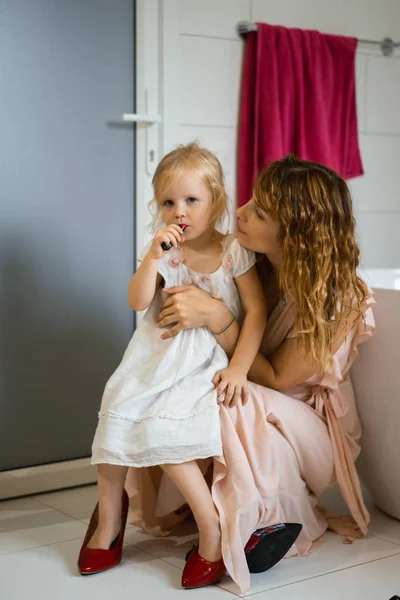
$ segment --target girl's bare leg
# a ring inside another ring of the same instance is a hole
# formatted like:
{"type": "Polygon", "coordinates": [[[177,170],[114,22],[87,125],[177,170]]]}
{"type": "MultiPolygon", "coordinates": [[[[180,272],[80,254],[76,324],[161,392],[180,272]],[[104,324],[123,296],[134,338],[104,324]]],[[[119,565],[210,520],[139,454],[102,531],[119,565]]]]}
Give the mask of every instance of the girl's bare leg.
{"type": "Polygon", "coordinates": [[[210,491],[198,465],[194,460],[183,464],[171,464],[159,465],[170,478],[185,498],[193,513],[199,532],[199,552],[200,556],[209,561],[214,562],[220,560],[222,556],[221,549],[221,538],[219,516],[213,501],[210,491]]]}
{"type": "Polygon", "coordinates": [[[122,498],[125,480],[127,471],[127,467],[107,464],[100,464],[97,466],[98,476],[98,488],[99,518],[98,527],[87,545],[89,548],[108,549],[120,531],[121,517],[122,498]]]}

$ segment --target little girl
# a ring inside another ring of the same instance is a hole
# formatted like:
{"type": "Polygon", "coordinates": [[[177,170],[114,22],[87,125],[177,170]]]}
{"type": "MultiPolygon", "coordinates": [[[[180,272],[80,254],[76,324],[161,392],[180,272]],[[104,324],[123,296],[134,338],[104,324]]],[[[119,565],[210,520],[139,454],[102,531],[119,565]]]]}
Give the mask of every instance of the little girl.
{"type": "Polygon", "coordinates": [[[221,165],[213,154],[193,143],[176,149],[163,158],[153,178],[157,215],[163,224],[139,258],[140,265],[129,284],[129,304],[136,311],[148,310],[135,332],[119,366],[105,387],[92,452],[92,463],[98,465],[99,504],[93,516],[79,558],[79,570],[84,574],[105,570],[120,562],[128,499],[123,491],[127,468],[159,465],[179,489],[192,511],[199,530],[199,554],[207,564],[221,562],[221,547],[218,514],[197,460],[222,455],[222,448],[219,418],[219,399],[213,380],[218,371],[221,390],[225,389],[225,405],[247,398],[247,374],[259,347],[266,323],[266,310],[263,292],[255,267],[255,255],[238,244],[235,236],[221,234],[216,228],[227,212],[227,200],[221,165]],[[224,302],[243,326],[231,363],[218,342],[218,336],[230,326],[234,319],[221,331],[213,332],[204,327],[180,331],[175,337],[163,339],[163,332],[157,325],[157,318],[166,295],[162,289],[182,285],[195,285],[224,302]]]}

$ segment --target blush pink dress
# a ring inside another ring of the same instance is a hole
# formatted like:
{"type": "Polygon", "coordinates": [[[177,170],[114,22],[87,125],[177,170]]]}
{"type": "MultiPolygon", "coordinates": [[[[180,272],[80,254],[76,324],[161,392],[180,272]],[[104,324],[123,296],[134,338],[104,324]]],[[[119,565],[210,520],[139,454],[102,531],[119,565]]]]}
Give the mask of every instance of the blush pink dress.
{"type": "MultiPolygon", "coordinates": [[[[227,570],[243,594],[250,589],[250,577],[243,549],[251,534],[255,529],[280,522],[297,522],[303,525],[302,532],[287,556],[306,555],[314,551],[328,527],[346,536],[347,541],[366,535],[369,516],[364,504],[354,462],[360,451],[360,426],[350,379],[350,368],[357,355],[357,346],[371,336],[374,322],[371,306],[375,303],[369,291],[364,313],[334,356],[332,368],[321,375],[315,376],[293,389],[282,393],[255,384],[249,383],[250,398],[247,404],[231,409],[221,408],[220,415],[223,456],[213,459],[212,469],[208,471],[213,498],[220,514],[223,556],[227,570]],[[338,483],[351,515],[334,519],[318,506],[318,498],[327,489],[338,483]]],[[[144,469],[129,469],[127,487],[134,515],[133,523],[154,535],[163,535],[187,515],[184,499],[158,466],[144,469]]],[[[286,338],[295,336],[294,328],[295,310],[292,302],[279,303],[270,315],[261,349],[266,357],[270,356],[286,338]]],[[[208,465],[202,463],[205,472],[208,465]]]]}

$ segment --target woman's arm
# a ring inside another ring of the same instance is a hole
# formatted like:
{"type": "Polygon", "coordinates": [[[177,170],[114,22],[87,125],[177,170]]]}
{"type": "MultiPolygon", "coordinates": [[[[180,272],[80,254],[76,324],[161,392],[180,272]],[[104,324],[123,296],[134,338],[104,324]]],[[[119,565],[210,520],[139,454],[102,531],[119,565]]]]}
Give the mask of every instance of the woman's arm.
{"type": "MultiPolygon", "coordinates": [[[[264,357],[261,353],[258,353],[248,374],[249,380],[259,384],[273,389],[280,390],[290,389],[296,385],[302,383],[314,375],[320,373],[321,369],[319,364],[304,357],[299,353],[298,342],[296,338],[286,339],[279,347],[269,360],[264,357]]],[[[357,310],[353,310],[349,314],[346,319],[337,325],[332,346],[332,355],[336,352],[344,342],[347,335],[349,334],[360,315],[357,310]]]]}
{"type": "MultiPolygon", "coordinates": [[[[212,331],[219,331],[227,325],[233,316],[230,310],[220,301],[214,299],[205,292],[193,286],[182,286],[166,290],[170,295],[164,305],[159,317],[159,327],[175,324],[163,337],[172,337],[182,330],[206,325],[212,331]]],[[[297,339],[286,339],[268,361],[259,351],[248,373],[248,380],[273,389],[280,390],[288,389],[303,382],[320,371],[320,366],[302,357],[299,353],[297,339]]],[[[225,332],[215,337],[230,358],[233,354],[239,334],[239,324],[235,321],[225,332]]],[[[346,322],[337,327],[334,339],[332,352],[335,353],[342,344],[353,327],[355,322],[360,316],[358,311],[353,311],[348,316],[346,322]]]]}

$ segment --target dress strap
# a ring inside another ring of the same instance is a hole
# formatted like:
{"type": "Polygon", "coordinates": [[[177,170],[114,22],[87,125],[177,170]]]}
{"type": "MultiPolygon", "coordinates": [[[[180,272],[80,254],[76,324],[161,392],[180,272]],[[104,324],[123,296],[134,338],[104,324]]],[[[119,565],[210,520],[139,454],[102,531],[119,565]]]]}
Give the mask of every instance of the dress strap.
{"type": "MultiPolygon", "coordinates": [[[[350,450],[347,438],[340,421],[340,398],[333,398],[330,389],[319,386],[318,390],[307,404],[309,404],[326,419],[332,445],[336,478],[344,499],[358,528],[363,536],[367,535],[370,516],[363,500],[359,478],[355,467],[353,458],[350,450]]],[[[340,390],[336,390],[335,394],[341,394],[340,390]]]]}

